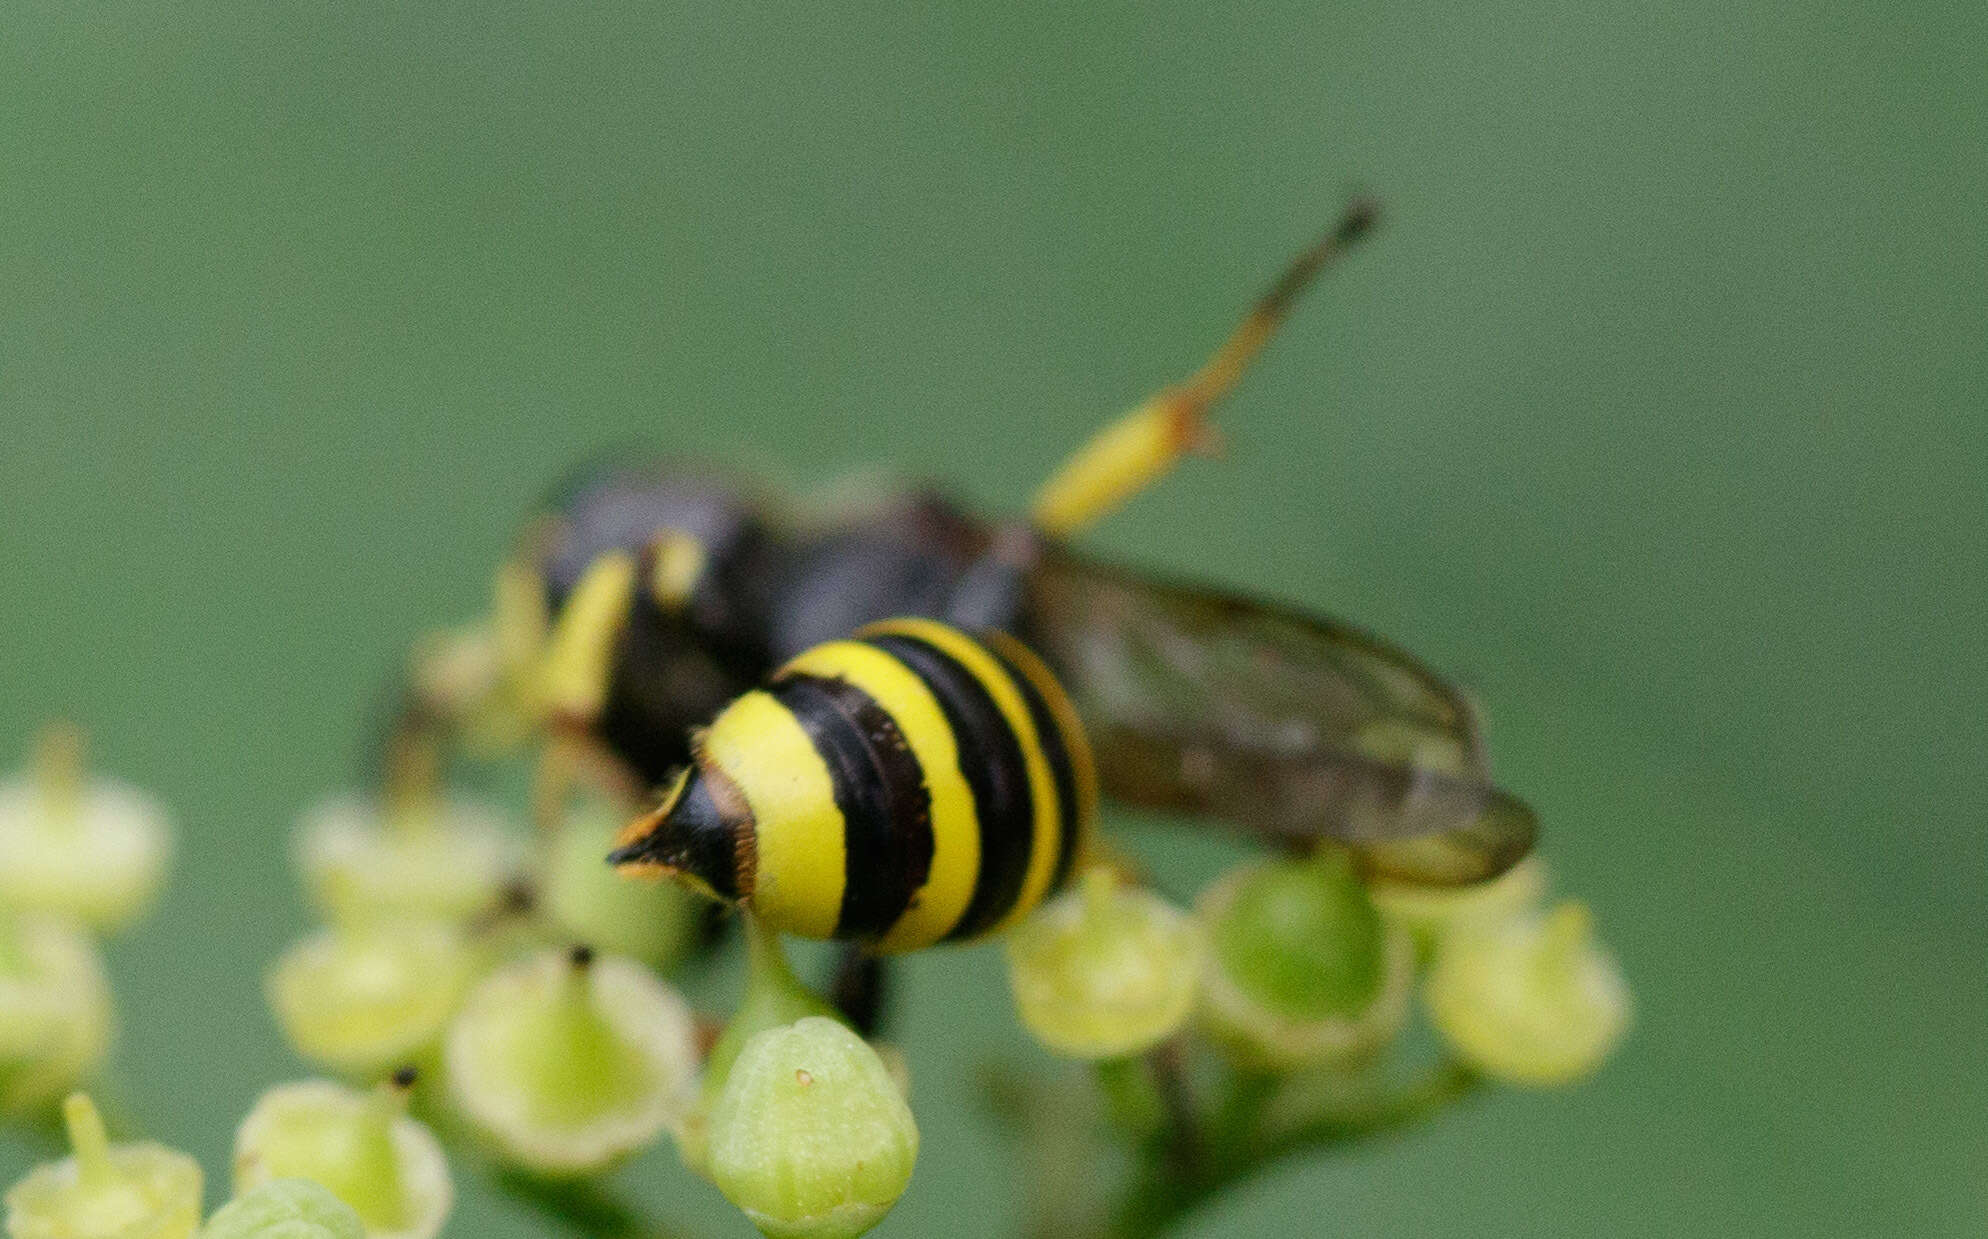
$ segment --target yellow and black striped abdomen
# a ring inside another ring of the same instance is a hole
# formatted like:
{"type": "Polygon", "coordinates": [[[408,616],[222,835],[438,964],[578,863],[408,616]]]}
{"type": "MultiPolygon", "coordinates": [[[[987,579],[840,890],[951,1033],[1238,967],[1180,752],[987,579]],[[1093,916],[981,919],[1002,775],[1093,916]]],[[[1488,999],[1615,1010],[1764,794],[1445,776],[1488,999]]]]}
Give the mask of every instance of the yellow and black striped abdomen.
{"type": "Polygon", "coordinates": [[[616,860],[625,866],[687,872],[721,894],[737,896],[775,928],[809,936],[864,940],[894,952],[994,932],[1031,908],[1067,877],[1095,807],[1095,783],[1088,748],[1062,690],[1030,652],[1000,633],[978,640],[931,620],[899,620],[868,627],[852,638],[815,647],[792,660],[766,688],[742,697],[718,716],[699,741],[696,766],[658,813],[632,827],[616,860]],[[698,872],[728,858],[730,873],[698,872]]]}

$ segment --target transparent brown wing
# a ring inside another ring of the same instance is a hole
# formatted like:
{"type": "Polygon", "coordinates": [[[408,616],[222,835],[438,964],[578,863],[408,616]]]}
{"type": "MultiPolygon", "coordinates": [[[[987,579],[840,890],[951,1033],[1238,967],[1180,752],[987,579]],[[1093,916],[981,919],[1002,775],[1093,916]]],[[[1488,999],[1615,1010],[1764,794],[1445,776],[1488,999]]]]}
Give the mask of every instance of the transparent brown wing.
{"type": "Polygon", "coordinates": [[[1533,812],[1490,782],[1473,710],[1455,689],[1411,655],[1354,627],[1270,603],[1127,572],[1052,545],[1029,574],[1020,629],[1063,679],[1095,745],[1104,792],[1126,803],[1215,817],[1244,830],[1296,846],[1326,838],[1346,843],[1377,877],[1457,885],[1497,875],[1529,851],[1537,830],[1533,812]]]}

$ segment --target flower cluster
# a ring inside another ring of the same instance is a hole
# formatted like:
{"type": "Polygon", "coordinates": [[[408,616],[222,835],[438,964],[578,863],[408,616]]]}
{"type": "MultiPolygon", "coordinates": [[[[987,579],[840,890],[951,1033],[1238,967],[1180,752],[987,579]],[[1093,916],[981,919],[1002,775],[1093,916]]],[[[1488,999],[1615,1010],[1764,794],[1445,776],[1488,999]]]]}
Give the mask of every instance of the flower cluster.
{"type": "Polygon", "coordinates": [[[60,1109],[74,1155],[37,1168],[6,1194],[6,1228],[12,1239],[248,1239],[428,1239],[442,1232],[455,1195],[440,1128],[481,1161],[548,1182],[597,1176],[666,1136],[766,1234],[833,1237],[862,1234],[889,1210],[908,1183],[918,1141],[899,1077],[791,973],[775,937],[751,928],[747,990],[734,1018],[714,1041],[662,974],[698,943],[705,907],[679,888],[625,882],[603,863],[618,821],[610,806],[589,803],[524,847],[496,812],[443,791],[432,754],[402,750],[378,799],[336,798],[304,816],[297,839],[298,870],[322,923],[272,962],[265,988],[276,1021],[295,1051],[326,1074],[268,1088],[237,1129],[231,1199],[201,1230],[202,1171],[190,1157],[153,1143],[112,1144],[89,1097],[69,1092],[100,1064],[109,1035],[109,995],[90,930],[120,926],[153,898],[169,841],[161,815],[128,788],[84,779],[76,733],[59,727],[46,736],[30,772],[0,791],[0,1093],[10,1114],[60,1109]]]}
{"type": "MultiPolygon", "coordinates": [[[[1627,1031],[1628,989],[1581,903],[1547,906],[1544,868],[1536,857],[1476,887],[1444,889],[1368,883],[1346,853],[1328,846],[1306,857],[1248,861],[1202,890],[1191,913],[1126,880],[1117,867],[1098,867],[1017,927],[1006,946],[1018,1014],[1038,1043],[1060,1057],[1092,1061],[1106,1111],[1142,1154],[1144,1167],[1095,1227],[1053,1220],[1084,1215],[1085,1207],[1059,1198],[1043,1211],[1048,1233],[1156,1234],[1191,1205],[1270,1159],[1424,1118],[1484,1084],[1547,1086],[1574,1083],[1597,1070],[1627,1031]],[[1436,1061],[1414,1070],[1419,1039],[1404,1036],[1415,1012],[1417,992],[1440,1046],[1436,1061]]],[[[1011,1106],[1019,1127],[1043,1145],[1057,1138],[1033,1102],[1011,1106]]]]}
{"type": "MultiPolygon", "coordinates": [[[[425,1081],[421,1104],[479,1160],[544,1183],[596,1178],[665,1137],[768,1235],[855,1236],[876,1223],[905,1189],[916,1149],[916,1127],[883,1058],[794,977],[774,937],[749,926],[748,987],[734,1017],[714,1041],[665,975],[698,945],[707,909],[687,890],[621,879],[604,862],[622,816],[602,800],[567,806],[531,846],[519,846],[497,812],[442,790],[432,755],[405,747],[395,753],[384,794],[376,803],[341,797],[304,816],[297,853],[308,893],[325,923],[280,956],[268,975],[268,999],[293,1049],[328,1073],[361,1086],[411,1063],[425,1081]]],[[[241,1130],[237,1186],[286,1175],[317,1181],[353,1207],[372,1238],[434,1235],[448,1206],[441,1152],[424,1127],[391,1110],[392,1087],[365,1095],[319,1080],[270,1092],[241,1130]],[[374,1125],[365,1141],[309,1139],[337,1113],[374,1125]]]]}
{"type": "MultiPolygon", "coordinates": [[[[276,1085],[258,1099],[236,1133],[231,1201],[201,1228],[201,1168],[155,1143],[110,1144],[93,1104],[75,1089],[101,1061],[109,1035],[109,994],[91,934],[127,923],[154,897],[170,845],[162,815],[132,790],[85,776],[74,730],[51,728],[27,774],[0,787],[0,1100],[9,1114],[60,1107],[74,1156],[32,1171],[5,1197],[11,1238],[430,1239],[442,1232],[453,1203],[451,1155],[548,1185],[593,1179],[665,1138],[766,1236],[851,1239],[878,1224],[908,1187],[920,1142],[900,1057],[860,1036],[791,970],[777,937],[744,914],[747,982],[724,1027],[700,1019],[666,977],[706,940],[707,905],[686,890],[620,879],[603,863],[624,811],[604,799],[568,806],[527,845],[495,810],[445,788],[435,752],[401,744],[377,798],[338,797],[303,815],[295,856],[318,926],[272,961],[267,1001],[288,1043],[324,1076],[276,1085]]],[[[1338,848],[1251,861],[1217,878],[1186,908],[1161,897],[1126,859],[1095,853],[1068,889],[1021,919],[1002,938],[1018,1022],[1052,1055],[1089,1064],[1107,1118],[1066,1155],[1090,1162],[1101,1130],[1132,1148],[1134,1176],[1117,1207],[1062,1208],[1057,1233],[1155,1234],[1193,1202],[1279,1154],[1422,1118],[1484,1083],[1551,1087],[1591,1075],[1629,1024],[1628,990],[1581,903],[1549,904],[1538,858],[1476,888],[1434,889],[1369,882],[1338,848]],[[1404,1036],[1419,1007],[1437,1036],[1438,1061],[1414,1071],[1423,1040],[1404,1036]]],[[[1068,1136],[1036,1131],[1039,1147],[1067,1147],[1068,1136]]],[[[1049,1111],[1022,1106],[1024,1126],[1049,1111]]]]}
{"type": "MultiPolygon", "coordinates": [[[[62,1116],[72,1150],[69,1158],[39,1166],[5,1193],[6,1223],[10,1239],[190,1239],[198,1232],[202,1239],[361,1239],[370,1231],[360,1213],[332,1190],[312,1180],[237,1172],[238,1195],[201,1227],[203,1174],[198,1162],[185,1154],[152,1142],[111,1143],[98,1110],[87,1094],[75,1093],[63,1103],[62,1116]]],[[[253,1157],[281,1161],[299,1146],[298,1136],[273,1140],[259,1131],[250,1141],[253,1157]]],[[[268,1128],[274,1108],[267,1098],[249,1123],[268,1128]]],[[[436,1149],[432,1161],[445,1196],[448,1183],[436,1149]]],[[[305,1158],[313,1172],[321,1172],[320,1159],[305,1158]]],[[[398,1233],[435,1233],[432,1228],[398,1233]]],[[[361,1197],[381,1195],[361,1189],[361,1197]]]]}
{"type": "Polygon", "coordinates": [[[1066,1058],[1106,1061],[1138,1055],[1182,1034],[1239,1070],[1264,1076],[1366,1067],[1397,1041],[1409,1018],[1419,972],[1426,1011],[1452,1054],[1490,1079],[1522,1085],[1572,1083],[1596,1070],[1628,1027],[1628,994],[1613,959],[1594,939],[1589,916],[1578,902],[1545,909],[1543,864],[1533,857],[1490,883],[1456,890],[1366,884],[1344,853],[1328,847],[1307,858],[1250,862],[1208,886],[1191,915],[1101,866],[1024,922],[1006,942],[1019,1017],[1041,1045],[1066,1058]]]}

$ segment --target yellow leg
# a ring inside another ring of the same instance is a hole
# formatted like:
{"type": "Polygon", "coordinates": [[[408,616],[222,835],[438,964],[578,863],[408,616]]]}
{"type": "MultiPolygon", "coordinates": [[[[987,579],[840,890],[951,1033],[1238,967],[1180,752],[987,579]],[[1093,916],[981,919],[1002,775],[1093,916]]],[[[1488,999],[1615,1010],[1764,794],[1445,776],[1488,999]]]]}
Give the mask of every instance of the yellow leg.
{"type": "Polygon", "coordinates": [[[1044,533],[1065,538],[1109,514],[1135,494],[1165,476],[1185,453],[1211,451],[1219,441],[1205,419],[1209,409],[1232,389],[1318,271],[1370,228],[1377,214],[1371,201],[1357,200],[1350,204],[1332,230],[1297,258],[1207,362],[1187,381],[1159,392],[1097,433],[1038,491],[1031,509],[1031,522],[1044,533]]]}
{"type": "Polygon", "coordinates": [[[598,716],[605,703],[612,672],[613,649],[625,623],[637,587],[635,558],[624,552],[610,552],[593,561],[571,593],[547,641],[539,686],[541,705],[555,719],[585,725],[598,716]]]}

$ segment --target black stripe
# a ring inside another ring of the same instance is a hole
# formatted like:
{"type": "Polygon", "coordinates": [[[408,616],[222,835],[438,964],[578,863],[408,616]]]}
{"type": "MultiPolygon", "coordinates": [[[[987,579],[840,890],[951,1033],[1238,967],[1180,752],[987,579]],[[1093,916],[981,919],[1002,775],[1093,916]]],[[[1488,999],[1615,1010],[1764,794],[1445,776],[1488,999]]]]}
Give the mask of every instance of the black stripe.
{"type": "Polygon", "coordinates": [[[999,661],[1021,692],[1036,728],[1041,750],[1049,767],[1056,790],[1058,803],[1058,851],[1048,891],[1059,890],[1067,880],[1075,860],[1079,842],[1079,802],[1077,781],[1064,731],[1033,680],[991,644],[988,649],[999,661]]]}
{"type": "Polygon", "coordinates": [[[876,699],[844,680],[791,673],[777,679],[768,691],[799,720],[827,767],[845,831],[845,880],[835,937],[865,939],[883,935],[899,918],[928,878],[934,849],[929,798],[922,770],[896,722],[876,699]]]}
{"type": "Polygon", "coordinates": [[[737,825],[726,821],[713,798],[708,777],[693,770],[682,798],[671,814],[671,821],[678,824],[687,854],[684,868],[710,885],[717,894],[726,899],[736,899],[738,895],[737,825]]]}
{"type": "Polygon", "coordinates": [[[693,768],[681,794],[669,807],[664,821],[644,837],[616,849],[607,859],[612,864],[651,862],[669,865],[706,882],[718,896],[731,901],[738,897],[739,860],[738,847],[740,824],[728,821],[713,799],[709,774],[693,768]]]}
{"type": "Polygon", "coordinates": [[[867,639],[911,669],[932,690],[954,734],[962,774],[972,793],[978,826],[981,855],[973,894],[959,921],[945,937],[950,940],[970,939],[989,929],[1016,905],[1028,869],[1033,840],[1033,803],[1023,751],[1004,715],[977,677],[944,651],[916,637],[892,634],[867,639]]]}

